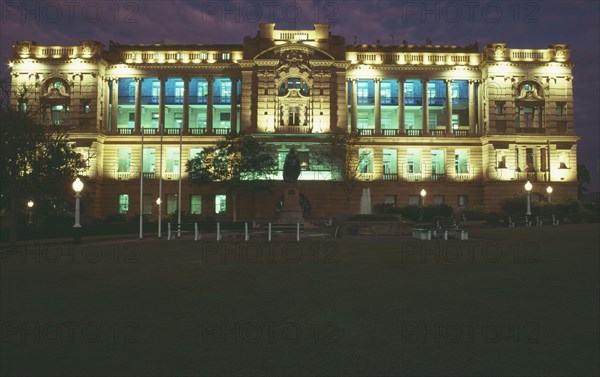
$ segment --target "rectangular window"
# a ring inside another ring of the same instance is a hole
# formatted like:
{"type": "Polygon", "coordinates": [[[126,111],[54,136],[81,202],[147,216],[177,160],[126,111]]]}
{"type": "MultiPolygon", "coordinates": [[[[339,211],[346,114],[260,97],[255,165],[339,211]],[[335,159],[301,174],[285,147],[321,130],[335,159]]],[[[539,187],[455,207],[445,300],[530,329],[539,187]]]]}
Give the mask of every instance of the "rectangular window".
{"type": "Polygon", "coordinates": [[[157,129],[158,129],[159,115],[158,113],[152,113],[151,117],[150,128],[157,129]]]}
{"type": "Polygon", "coordinates": [[[225,61],[227,61],[231,59],[231,53],[227,52],[223,52],[222,54],[221,52],[221,59],[225,61]]]}
{"type": "Polygon", "coordinates": [[[434,195],[433,198],[433,204],[436,205],[440,205],[445,203],[445,196],[443,195],[434,195]]]}
{"type": "Polygon", "coordinates": [[[55,125],[60,125],[62,121],[62,114],[63,106],[61,105],[56,105],[51,107],[52,120],[52,124],[55,125]]]}
{"type": "Polygon", "coordinates": [[[126,214],[128,213],[129,205],[129,195],[127,194],[120,194],[119,197],[119,213],[122,214],[126,214]]]}
{"type": "Polygon", "coordinates": [[[135,113],[131,112],[128,115],[128,128],[134,128],[135,126],[135,113]]]}
{"type": "Polygon", "coordinates": [[[564,116],[566,112],[566,103],[564,102],[557,102],[556,104],[557,106],[556,111],[557,111],[556,115],[559,116],[564,116]]]}
{"type": "Polygon", "coordinates": [[[457,103],[454,100],[459,99],[460,96],[459,85],[458,83],[452,83],[451,86],[451,94],[453,101],[453,103],[457,103]]]}
{"type": "Polygon", "coordinates": [[[469,201],[468,199],[469,199],[468,195],[458,195],[457,197],[457,201],[458,207],[463,208],[467,206],[469,201]]]}
{"type": "Polygon", "coordinates": [[[152,82],[151,91],[151,102],[153,103],[157,103],[159,102],[160,92],[160,82],[158,81],[154,81],[152,82]]]}
{"type": "Polygon", "coordinates": [[[535,171],[534,148],[526,148],[526,171],[535,171]]]}
{"type": "Polygon", "coordinates": [[[367,148],[359,148],[359,172],[362,174],[369,173],[373,173],[373,149],[367,148]]]}
{"type": "Polygon", "coordinates": [[[220,123],[221,127],[229,127],[231,122],[231,114],[228,112],[221,112],[220,115],[220,123]]]}
{"type": "Polygon", "coordinates": [[[143,197],[143,214],[146,215],[150,215],[152,214],[153,206],[154,203],[152,194],[144,194],[143,197]]]}
{"type": "Polygon", "coordinates": [[[168,173],[179,173],[179,165],[180,159],[179,152],[179,148],[166,148],[166,167],[165,172],[168,173]]]}
{"type": "Polygon", "coordinates": [[[405,128],[408,129],[413,129],[415,124],[414,117],[414,113],[408,112],[406,113],[405,114],[405,128]]]}
{"type": "Polygon", "coordinates": [[[178,205],[178,199],[177,194],[168,194],[167,197],[166,210],[167,214],[171,215],[176,213],[178,205]]]}
{"type": "Polygon", "coordinates": [[[358,102],[359,104],[363,104],[368,103],[369,97],[368,86],[368,82],[360,81],[357,84],[357,96],[358,102]]]}
{"type": "Polygon", "coordinates": [[[231,81],[222,81],[221,84],[221,98],[224,100],[221,102],[225,102],[228,103],[230,98],[231,98],[231,81]]]}
{"type": "Polygon", "coordinates": [[[143,172],[146,173],[154,173],[155,171],[155,157],[156,153],[155,148],[144,148],[143,153],[143,172]]]}
{"type": "Polygon", "coordinates": [[[198,81],[197,86],[197,95],[199,98],[206,98],[208,95],[208,82],[206,81],[198,81]]]}
{"type": "Polygon", "coordinates": [[[415,96],[414,91],[414,83],[406,83],[405,82],[404,87],[405,105],[411,105],[415,103],[414,96],[415,96]]]}
{"type": "Polygon", "coordinates": [[[391,205],[396,205],[397,203],[397,196],[395,195],[385,195],[384,198],[384,204],[391,205]]]}
{"type": "Polygon", "coordinates": [[[431,153],[431,157],[432,163],[431,161],[432,174],[434,175],[438,175],[445,174],[445,161],[444,150],[432,150],[431,153]]]}
{"type": "Polygon", "coordinates": [[[174,128],[181,129],[182,125],[182,113],[174,113],[174,128]]]}
{"type": "Polygon", "coordinates": [[[397,172],[397,150],[395,149],[383,149],[383,173],[386,174],[396,174],[397,172]]]}
{"type": "Polygon", "coordinates": [[[216,214],[225,213],[226,211],[226,195],[215,195],[215,212],[216,214]]]}
{"type": "Polygon", "coordinates": [[[118,172],[130,172],[131,158],[131,148],[119,148],[118,151],[118,172]]]}
{"type": "Polygon", "coordinates": [[[428,97],[429,99],[433,99],[436,98],[436,84],[434,83],[427,83],[427,89],[428,97]]]}
{"type": "Polygon", "coordinates": [[[183,103],[184,91],[184,82],[182,81],[176,81],[175,84],[175,102],[178,103],[183,103]]]}
{"type": "Polygon", "coordinates": [[[546,148],[541,148],[540,151],[540,170],[544,172],[547,171],[547,152],[546,148]]]}
{"type": "Polygon", "coordinates": [[[534,109],[532,108],[528,107],[524,109],[524,123],[526,128],[533,127],[533,125],[534,109]]]}
{"type": "Polygon", "coordinates": [[[87,101],[87,100],[83,102],[83,105],[84,113],[90,113],[90,101],[87,101]]]}
{"type": "Polygon", "coordinates": [[[27,102],[23,101],[19,103],[19,108],[21,112],[25,113],[27,110],[27,102]]]}
{"type": "Polygon", "coordinates": [[[206,112],[199,112],[197,118],[197,127],[200,128],[206,128],[207,126],[207,116],[206,112]]]}
{"type": "Polygon", "coordinates": [[[190,214],[201,214],[201,206],[202,202],[201,199],[201,195],[191,195],[190,198],[190,214]]]}
{"type": "Polygon", "coordinates": [[[430,129],[435,129],[437,126],[437,114],[432,112],[430,112],[428,120],[428,125],[430,129]]]}
{"type": "Polygon", "coordinates": [[[190,148],[190,159],[193,159],[200,155],[203,151],[203,148],[190,148]]]}
{"type": "Polygon", "coordinates": [[[391,90],[391,83],[389,82],[382,82],[381,85],[380,95],[380,99],[382,104],[390,104],[392,103],[391,90]]]}
{"type": "Polygon", "coordinates": [[[408,205],[411,206],[420,206],[421,202],[421,197],[418,195],[409,195],[408,201],[408,205]]]}
{"type": "Polygon", "coordinates": [[[455,130],[459,128],[459,114],[452,114],[452,129],[455,130]]]}
{"type": "Polygon", "coordinates": [[[496,157],[497,163],[497,168],[499,169],[503,169],[507,168],[506,161],[506,155],[503,153],[505,152],[498,152],[496,157]]]}
{"type": "Polygon", "coordinates": [[[421,173],[421,150],[419,149],[408,149],[407,154],[407,170],[406,172],[410,174],[421,173]]]}
{"type": "Polygon", "coordinates": [[[458,149],[456,150],[455,151],[455,173],[458,174],[467,174],[469,173],[468,166],[468,150],[466,149],[458,149]]]}
{"type": "Polygon", "coordinates": [[[369,122],[368,121],[368,116],[367,116],[363,114],[359,114],[357,121],[357,128],[360,129],[367,129],[368,127],[369,122]]]}

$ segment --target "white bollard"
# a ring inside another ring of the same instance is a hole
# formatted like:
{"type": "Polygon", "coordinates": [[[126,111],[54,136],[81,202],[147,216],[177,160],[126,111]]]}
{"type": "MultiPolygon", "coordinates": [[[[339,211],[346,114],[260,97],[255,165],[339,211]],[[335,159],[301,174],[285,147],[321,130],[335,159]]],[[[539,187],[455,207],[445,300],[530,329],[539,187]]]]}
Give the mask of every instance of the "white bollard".
{"type": "Polygon", "coordinates": [[[171,224],[169,221],[168,225],[168,229],[167,240],[171,240],[171,224]]]}
{"type": "Polygon", "coordinates": [[[221,223],[217,222],[217,241],[220,241],[221,239],[220,228],[220,224],[221,223]]]}
{"type": "Polygon", "coordinates": [[[200,239],[201,237],[198,230],[198,224],[196,223],[194,223],[194,240],[196,241],[200,239]]]}
{"type": "Polygon", "coordinates": [[[246,221],[245,226],[245,241],[248,241],[249,239],[248,224],[246,221]]]}
{"type": "Polygon", "coordinates": [[[297,223],[297,241],[301,240],[300,239],[300,225],[301,224],[297,223]]]}
{"type": "Polygon", "coordinates": [[[268,241],[271,241],[271,223],[269,223],[268,226],[268,241]]]}

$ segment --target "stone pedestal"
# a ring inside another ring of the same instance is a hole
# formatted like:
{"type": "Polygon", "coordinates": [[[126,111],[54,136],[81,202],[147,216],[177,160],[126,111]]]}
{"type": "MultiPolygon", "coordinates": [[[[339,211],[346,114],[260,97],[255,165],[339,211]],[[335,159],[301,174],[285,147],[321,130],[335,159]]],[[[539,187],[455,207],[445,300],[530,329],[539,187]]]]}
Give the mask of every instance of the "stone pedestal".
{"type": "Polygon", "coordinates": [[[304,224],[305,222],[303,218],[303,210],[300,204],[300,196],[299,191],[293,187],[289,187],[284,191],[283,207],[281,211],[279,220],[276,222],[284,224],[295,224],[297,223],[304,224]]]}

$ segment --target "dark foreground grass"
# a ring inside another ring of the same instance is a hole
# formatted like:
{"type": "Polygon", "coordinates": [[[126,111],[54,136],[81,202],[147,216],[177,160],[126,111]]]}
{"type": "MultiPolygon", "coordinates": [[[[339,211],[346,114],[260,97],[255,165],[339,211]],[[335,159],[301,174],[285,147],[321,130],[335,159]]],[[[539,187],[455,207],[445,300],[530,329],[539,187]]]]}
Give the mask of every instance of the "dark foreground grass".
{"type": "Polygon", "coordinates": [[[234,242],[152,241],[92,244],[73,249],[64,245],[40,244],[1,255],[1,375],[66,375],[79,376],[142,375],[168,376],[191,375],[323,375],[530,376],[599,375],[599,290],[598,225],[568,226],[474,231],[469,242],[400,240],[364,238],[306,242],[234,242]]]}

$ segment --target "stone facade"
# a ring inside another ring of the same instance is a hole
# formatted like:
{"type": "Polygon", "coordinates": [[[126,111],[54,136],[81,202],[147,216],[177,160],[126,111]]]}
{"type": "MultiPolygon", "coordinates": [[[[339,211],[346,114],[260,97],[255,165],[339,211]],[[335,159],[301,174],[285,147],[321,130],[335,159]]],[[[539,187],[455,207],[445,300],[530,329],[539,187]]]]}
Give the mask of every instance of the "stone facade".
{"type": "MultiPolygon", "coordinates": [[[[395,202],[398,206],[415,203],[422,188],[427,190],[426,204],[445,202],[455,207],[480,206],[497,211],[501,199],[524,193],[523,184],[531,180],[537,198],[545,199],[547,186],[554,186],[553,199],[576,198],[576,136],[573,125],[572,67],[567,45],[552,45],[545,49],[512,49],[501,43],[486,45],[481,52],[477,45],[461,46],[417,45],[368,45],[346,44],[344,37],[331,35],[328,25],[316,24],[313,30],[277,30],[274,24],[261,24],[256,37],[245,37],[242,44],[218,45],[127,45],[111,42],[107,49],[98,41],[82,41],[77,46],[40,46],[32,41],[17,41],[12,59],[12,105],[35,114],[48,127],[64,127],[89,166],[82,171],[93,193],[87,216],[102,216],[120,212],[137,215],[141,204],[148,215],[157,216],[158,185],[162,175],[164,212],[173,212],[180,171],[183,181],[181,206],[183,213],[198,212],[210,218],[220,209],[231,215],[231,200],[209,188],[189,185],[184,164],[202,148],[210,146],[229,132],[249,132],[270,144],[281,159],[293,145],[306,161],[298,185],[303,200],[310,204],[310,218],[327,218],[343,212],[358,212],[360,189],[370,186],[373,203],[395,202]],[[342,185],[331,173],[309,163],[311,152],[319,148],[328,133],[357,132],[361,151],[369,157],[359,166],[361,180],[347,204],[342,185]],[[140,175],[144,175],[144,199],[140,201],[140,175]]],[[[239,218],[276,218],[276,204],[286,186],[282,181],[271,193],[242,193],[238,210],[239,218]]]]}

